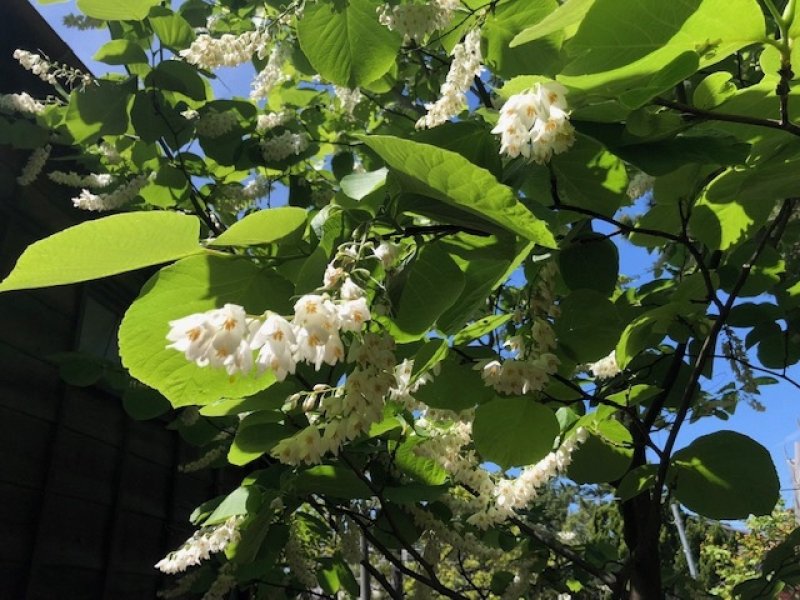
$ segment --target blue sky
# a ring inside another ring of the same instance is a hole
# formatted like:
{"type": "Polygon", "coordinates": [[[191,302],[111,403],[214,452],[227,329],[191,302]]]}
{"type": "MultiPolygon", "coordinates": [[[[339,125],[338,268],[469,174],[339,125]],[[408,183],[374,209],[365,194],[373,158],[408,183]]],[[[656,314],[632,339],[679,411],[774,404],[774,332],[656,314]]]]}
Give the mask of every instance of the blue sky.
{"type": "MultiPolygon", "coordinates": [[[[721,429],[730,429],[749,435],[765,446],[771,453],[781,480],[781,487],[788,504],[792,503],[791,481],[785,458],[793,453],[793,442],[800,439],[800,391],[789,384],[782,382],[777,385],[765,387],[760,400],[768,409],[760,414],[744,404],[740,405],[733,417],[726,422],[712,418],[706,418],[695,424],[685,426],[679,437],[678,449],[697,437],[721,429]]],[[[64,15],[75,12],[74,1],[64,3],[41,5],[35,4],[38,11],[73,49],[89,68],[99,74],[109,70],[106,65],[95,63],[91,56],[109,37],[105,30],[80,31],[63,27],[62,20],[64,15]]],[[[225,69],[218,72],[219,79],[213,85],[218,94],[248,96],[249,83],[254,74],[251,66],[247,68],[225,69]]],[[[620,248],[621,272],[629,276],[647,278],[646,270],[652,262],[647,253],[616,236],[616,240],[620,248]]],[[[730,369],[720,363],[711,383],[705,382],[708,389],[718,389],[731,379],[730,369]]],[[[800,369],[796,366],[789,370],[789,375],[800,379],[800,369]]],[[[665,440],[663,436],[655,441],[661,446],[665,440]]]]}

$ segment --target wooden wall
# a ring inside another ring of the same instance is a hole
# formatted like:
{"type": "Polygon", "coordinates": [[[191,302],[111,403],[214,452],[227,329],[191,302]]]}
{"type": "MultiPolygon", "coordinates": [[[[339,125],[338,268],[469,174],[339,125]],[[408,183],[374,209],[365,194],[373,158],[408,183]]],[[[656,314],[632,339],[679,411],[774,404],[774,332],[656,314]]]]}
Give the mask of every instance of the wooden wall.
{"type": "MultiPolygon", "coordinates": [[[[133,299],[145,277],[144,273],[97,283],[0,294],[0,542],[0,599],[73,600],[106,598],[117,600],[151,598],[166,583],[152,565],[193,531],[186,518],[197,504],[221,491],[210,474],[179,474],[176,465],[196,457],[196,453],[165,427],[165,420],[134,422],[123,412],[119,398],[97,387],[81,388],[65,386],[47,355],[77,349],[84,313],[93,302],[119,316],[133,299]]],[[[19,188],[14,179],[28,155],[0,148],[0,276],[6,276],[26,245],[88,216],[70,206],[70,191],[49,183],[44,177],[28,188],[19,188]]]]}

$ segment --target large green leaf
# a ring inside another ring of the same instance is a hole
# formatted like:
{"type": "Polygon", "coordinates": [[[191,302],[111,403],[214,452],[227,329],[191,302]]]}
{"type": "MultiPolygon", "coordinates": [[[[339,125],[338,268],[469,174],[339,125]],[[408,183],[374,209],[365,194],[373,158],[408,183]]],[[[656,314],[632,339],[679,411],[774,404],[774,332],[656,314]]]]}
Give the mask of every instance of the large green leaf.
{"type": "Polygon", "coordinates": [[[232,303],[243,305],[249,314],[260,314],[268,309],[285,313],[290,310],[289,300],[293,292],[291,284],[273,272],[260,269],[248,260],[210,255],[202,255],[185,259],[163,269],[146,284],[140,295],[125,314],[119,331],[120,353],[124,365],[134,377],[161,392],[175,406],[207,404],[225,397],[245,397],[264,389],[276,381],[270,373],[229,376],[224,369],[202,368],[187,360],[181,352],[166,348],[170,321],[232,303]]]}
{"type": "Polygon", "coordinates": [[[135,78],[122,83],[100,81],[95,85],[91,85],[82,90],[72,91],[64,122],[71,135],[77,143],[92,143],[104,135],[118,135],[126,132],[129,125],[128,106],[136,89],[135,78]]]}
{"type": "Polygon", "coordinates": [[[404,188],[408,191],[430,197],[472,214],[541,245],[552,248],[556,247],[555,239],[545,223],[534,216],[525,206],[520,203],[511,189],[499,183],[490,172],[473,164],[459,154],[433,146],[391,136],[361,136],[362,140],[373,150],[397,173],[401,175],[404,188]]]}
{"type": "Polygon", "coordinates": [[[745,435],[731,431],[719,431],[699,438],[675,454],[672,461],[671,472],[675,482],[675,498],[689,509],[709,518],[718,519],[742,519],[751,514],[764,515],[771,513],[779,497],[779,479],[769,453],[764,447],[745,435]]]}
{"type": "Polygon", "coordinates": [[[260,210],[245,217],[234,224],[208,245],[215,246],[247,246],[274,243],[290,237],[301,235],[306,223],[308,213],[304,209],[296,207],[280,207],[276,208],[260,210]]]}
{"type": "Polygon", "coordinates": [[[422,386],[414,395],[416,399],[434,408],[456,411],[471,409],[478,405],[491,399],[494,395],[493,390],[485,385],[478,371],[474,369],[471,363],[462,364],[456,357],[450,357],[441,363],[440,370],[433,381],[422,386]]]}
{"type": "Polygon", "coordinates": [[[328,2],[320,2],[307,5],[297,27],[298,38],[301,48],[311,64],[324,79],[337,85],[353,88],[365,85],[378,79],[388,72],[394,63],[401,43],[401,37],[378,22],[377,10],[382,4],[377,0],[335,0],[328,2]]]}
{"type": "Polygon", "coordinates": [[[567,0],[556,9],[539,22],[532,26],[525,29],[514,37],[509,44],[512,48],[528,43],[575,26],[579,24],[596,0],[567,0]]]}
{"type": "Polygon", "coordinates": [[[301,493],[327,495],[337,498],[350,499],[363,499],[372,497],[372,493],[367,485],[352,471],[343,467],[328,465],[318,465],[301,472],[294,481],[295,489],[301,493]]]}
{"type": "Polygon", "coordinates": [[[431,244],[423,248],[411,266],[400,296],[394,321],[399,330],[399,334],[412,338],[418,337],[427,332],[436,321],[453,303],[459,296],[464,286],[464,275],[441,244],[431,244]]]}
{"type": "Polygon", "coordinates": [[[530,398],[522,397],[500,398],[481,405],[477,408],[473,425],[473,432],[475,444],[482,457],[499,465],[504,469],[516,466],[531,465],[542,459],[552,450],[555,439],[559,433],[559,424],[554,412],[530,398]]]}
{"type": "Polygon", "coordinates": [[[616,245],[609,239],[598,234],[590,234],[573,239],[572,243],[561,251],[558,258],[561,275],[567,285],[571,290],[584,289],[591,289],[610,297],[616,287],[619,267],[619,254],[616,245]]]}
{"type": "Polygon", "coordinates": [[[151,8],[160,4],[160,0],[77,0],[77,8],[86,15],[95,19],[111,21],[132,20],[142,20],[147,16],[151,8]]]}
{"type": "Polygon", "coordinates": [[[150,16],[149,21],[155,33],[161,41],[163,45],[174,50],[181,50],[189,46],[195,39],[195,33],[190,24],[181,15],[168,12],[165,8],[164,13],[156,16],[150,16]]]}
{"type": "Polygon", "coordinates": [[[113,65],[144,63],[148,62],[147,56],[141,46],[131,41],[124,39],[116,39],[103,44],[93,57],[93,60],[113,65]]]}
{"type": "Polygon", "coordinates": [[[623,103],[635,107],[701,68],[717,62],[741,48],[765,38],[765,27],[763,14],[756,0],[639,0],[633,3],[626,0],[596,0],[584,17],[579,29],[566,48],[574,58],[564,69],[559,79],[568,86],[609,96],[621,95],[623,103]],[[626,93],[632,98],[626,101],[626,93]]]}
{"type": "Polygon", "coordinates": [[[614,348],[623,329],[623,324],[617,309],[604,295],[593,290],[584,289],[572,292],[559,304],[562,312],[554,327],[560,348],[572,361],[583,363],[596,361],[608,355],[614,348]]]}
{"type": "Polygon", "coordinates": [[[632,456],[632,451],[630,447],[632,440],[630,433],[620,422],[609,418],[603,418],[596,413],[583,418],[582,423],[590,432],[588,438],[572,453],[572,459],[566,474],[578,484],[593,484],[610,482],[621,478],[629,468],[632,456]]]}
{"type": "Polygon", "coordinates": [[[228,461],[232,464],[240,466],[251,462],[270,450],[281,440],[292,435],[296,431],[275,421],[283,418],[284,414],[276,411],[253,412],[244,418],[240,424],[228,453],[228,461]]]}
{"type": "Polygon", "coordinates": [[[196,218],[173,212],[133,212],[110,216],[78,224],[32,244],[25,250],[10,274],[0,285],[0,291],[44,287],[86,281],[176,260],[201,251],[198,241],[200,223],[196,218]]]}

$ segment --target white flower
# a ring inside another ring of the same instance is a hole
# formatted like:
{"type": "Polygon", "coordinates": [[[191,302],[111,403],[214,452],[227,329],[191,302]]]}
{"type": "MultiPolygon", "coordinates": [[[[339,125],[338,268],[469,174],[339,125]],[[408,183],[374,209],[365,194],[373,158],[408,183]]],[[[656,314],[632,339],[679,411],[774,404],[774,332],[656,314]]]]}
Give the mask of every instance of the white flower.
{"type": "Polygon", "coordinates": [[[27,186],[31,184],[37,179],[49,157],[52,148],[49,144],[48,145],[35,149],[24,166],[21,173],[17,178],[17,183],[22,186],[27,186]]]}
{"type": "Polygon", "coordinates": [[[394,265],[398,260],[400,253],[400,245],[390,242],[384,241],[375,248],[374,254],[383,264],[384,268],[388,268],[394,265]]]}
{"type": "Polygon", "coordinates": [[[232,131],[238,124],[238,118],[233,111],[229,111],[219,112],[213,109],[210,109],[199,117],[196,123],[196,131],[198,135],[213,138],[220,137],[232,131]]]}
{"type": "Polygon", "coordinates": [[[254,54],[261,53],[269,40],[269,36],[266,30],[257,30],[243,33],[239,35],[225,34],[219,38],[215,38],[207,34],[198,35],[189,48],[181,51],[180,56],[188,62],[206,70],[212,70],[218,67],[233,67],[248,62],[253,58],[254,54]]]}
{"type": "Polygon", "coordinates": [[[503,105],[498,122],[492,132],[501,135],[501,152],[513,158],[521,155],[530,161],[540,163],[548,162],[553,154],[564,153],[574,142],[574,129],[570,123],[566,100],[566,88],[555,82],[536,84],[530,91],[514,95],[503,105]]]}
{"type": "Polygon", "coordinates": [[[452,52],[453,57],[445,83],[441,86],[439,99],[434,103],[426,105],[427,114],[416,122],[416,128],[431,128],[442,124],[462,111],[466,105],[466,94],[474,80],[482,71],[482,58],[480,44],[480,30],[474,28],[465,37],[463,42],[455,46],[452,52]]]}
{"type": "Polygon", "coordinates": [[[294,354],[296,343],[295,333],[293,327],[286,319],[274,313],[267,313],[266,319],[254,334],[250,342],[251,348],[260,350],[255,362],[261,370],[268,369],[272,370],[277,380],[283,381],[288,373],[294,374],[296,366],[294,354]]]}
{"type": "Polygon", "coordinates": [[[339,316],[341,320],[341,330],[346,331],[357,332],[361,330],[364,324],[371,319],[369,308],[365,297],[361,296],[353,300],[346,300],[339,305],[339,316]]]}
{"type": "Polygon", "coordinates": [[[266,114],[260,115],[257,118],[257,124],[256,128],[259,133],[262,133],[279,126],[283,125],[291,119],[292,115],[290,111],[283,110],[278,112],[270,112],[266,114]]]}
{"type": "Polygon", "coordinates": [[[627,190],[627,195],[631,200],[635,200],[643,196],[652,189],[655,181],[655,178],[645,173],[640,171],[630,180],[627,190]]]}
{"type": "Polygon", "coordinates": [[[72,202],[75,207],[80,209],[94,211],[100,211],[113,210],[122,206],[133,200],[147,183],[149,179],[147,175],[141,174],[111,192],[103,194],[95,194],[87,189],[83,189],[78,197],[73,198],[72,202]]]}
{"type": "Polygon", "coordinates": [[[362,101],[364,97],[359,88],[352,89],[339,86],[333,86],[334,92],[339,102],[341,108],[345,113],[351,117],[357,105],[362,101]]]}
{"type": "Polygon", "coordinates": [[[285,130],[281,135],[261,141],[260,146],[265,161],[270,162],[282,161],[292,155],[299,155],[307,149],[308,145],[308,140],[307,136],[290,132],[285,130]]]}
{"type": "Polygon", "coordinates": [[[396,31],[406,37],[419,42],[429,33],[447,27],[450,23],[456,10],[460,4],[458,0],[435,0],[421,4],[408,2],[395,5],[385,4],[378,8],[379,22],[392,31],[396,31]]]}
{"type": "Polygon", "coordinates": [[[231,543],[237,542],[240,537],[238,527],[242,520],[242,516],[233,516],[223,523],[219,525],[204,528],[195,532],[179,549],[171,553],[157,563],[155,567],[164,573],[173,574],[185,571],[189,567],[197,565],[209,558],[211,554],[221,552],[231,543]]]}
{"type": "Polygon", "coordinates": [[[364,296],[365,292],[361,287],[354,283],[350,277],[347,277],[341,287],[339,293],[340,297],[344,300],[355,300],[364,296]]]}
{"type": "Polygon", "coordinates": [[[0,95],[0,112],[9,113],[17,112],[25,114],[41,114],[45,109],[45,105],[35,99],[26,92],[15,94],[0,95]]]}
{"type": "Polygon", "coordinates": [[[269,56],[269,58],[265,66],[257,75],[251,84],[252,89],[250,93],[250,98],[255,101],[266,99],[274,87],[290,79],[283,71],[283,65],[288,57],[288,51],[284,44],[276,44],[269,56]]]}
{"type": "Polygon", "coordinates": [[[598,361],[587,365],[586,367],[596,379],[611,379],[621,372],[616,359],[615,349],[609,355],[598,361]]]}
{"type": "Polygon", "coordinates": [[[71,187],[88,188],[104,188],[109,186],[114,180],[113,176],[105,173],[101,174],[90,173],[86,175],[81,175],[73,171],[68,172],[56,171],[48,172],[48,178],[52,181],[58,184],[71,187]]]}

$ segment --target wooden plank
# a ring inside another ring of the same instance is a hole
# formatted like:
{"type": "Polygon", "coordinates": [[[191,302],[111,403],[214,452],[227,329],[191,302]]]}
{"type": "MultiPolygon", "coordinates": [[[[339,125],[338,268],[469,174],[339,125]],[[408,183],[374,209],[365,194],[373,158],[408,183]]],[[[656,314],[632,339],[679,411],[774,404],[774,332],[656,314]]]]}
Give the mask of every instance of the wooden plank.
{"type": "MultiPolygon", "coordinates": [[[[0,521],[0,538],[3,542],[0,546],[0,561],[23,561],[32,551],[33,535],[38,514],[36,499],[40,493],[38,489],[29,488],[2,482],[0,486],[0,495],[3,499],[3,509],[4,517],[0,521]]],[[[0,598],[14,598],[22,596],[9,596],[0,594],[0,598]]]]}
{"type": "Polygon", "coordinates": [[[0,481],[17,484],[29,488],[39,488],[45,476],[47,453],[47,446],[52,430],[52,423],[0,407],[0,466],[0,481]]]}
{"type": "Polygon", "coordinates": [[[0,598],[9,599],[20,599],[25,598],[26,574],[26,565],[20,562],[4,561],[0,560],[0,598]]]}
{"type": "Polygon", "coordinates": [[[93,387],[83,388],[71,386],[66,386],[65,395],[63,425],[69,429],[113,446],[118,446],[124,423],[128,419],[121,407],[121,400],[93,387]]]}
{"type": "Polygon", "coordinates": [[[125,466],[125,471],[121,483],[123,491],[120,501],[120,510],[130,510],[154,517],[162,521],[166,518],[165,506],[164,502],[169,490],[171,473],[169,469],[144,460],[132,454],[128,454],[125,466]]]}
{"type": "Polygon", "coordinates": [[[119,449],[90,437],[67,429],[62,429],[54,454],[49,486],[50,491],[56,494],[64,494],[83,499],[94,504],[109,505],[112,499],[114,470],[119,449]]]}

